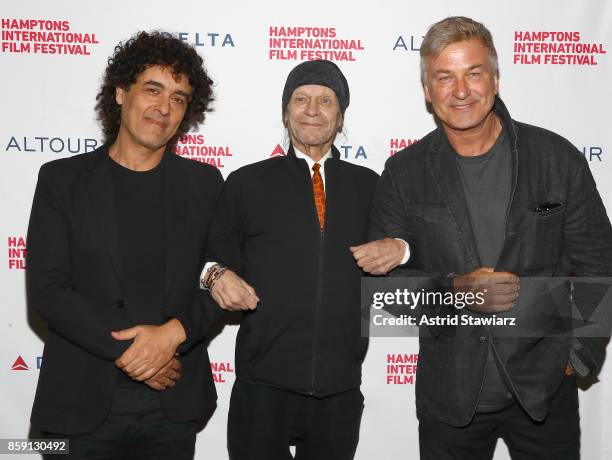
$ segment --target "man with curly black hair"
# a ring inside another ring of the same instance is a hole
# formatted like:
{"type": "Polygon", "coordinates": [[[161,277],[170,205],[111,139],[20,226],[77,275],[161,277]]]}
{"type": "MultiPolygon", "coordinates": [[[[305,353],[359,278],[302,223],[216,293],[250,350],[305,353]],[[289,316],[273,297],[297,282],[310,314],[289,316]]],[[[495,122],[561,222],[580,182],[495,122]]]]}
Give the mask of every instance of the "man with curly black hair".
{"type": "Polygon", "coordinates": [[[163,67],[172,73],[174,77],[182,76],[186,77],[191,90],[183,116],[175,133],[167,142],[171,148],[179,137],[204,121],[205,113],[210,110],[210,104],[213,100],[212,81],[202,67],[202,58],[190,47],[180,40],[173,39],[166,34],[142,32],[124,44],[116,47],[114,56],[109,60],[102,87],[97,97],[97,112],[102,125],[106,142],[113,142],[120,131],[122,120],[121,106],[116,99],[117,88],[127,88],[136,83],[143,72],[153,66],[163,67]]]}
{"type": "Polygon", "coordinates": [[[212,84],[195,49],[168,34],[142,32],[117,46],[108,63],[102,87],[97,97],[97,109],[107,143],[94,152],[54,161],[41,166],[28,229],[28,292],[31,305],[50,326],[32,414],[32,424],[47,436],[70,439],[71,458],[193,458],[197,427],[214,411],[216,396],[204,339],[208,326],[221,311],[208,296],[194,285],[200,270],[211,213],[224,180],[215,168],[175,156],[170,149],[177,137],[203,122],[212,100],[212,84]]]}

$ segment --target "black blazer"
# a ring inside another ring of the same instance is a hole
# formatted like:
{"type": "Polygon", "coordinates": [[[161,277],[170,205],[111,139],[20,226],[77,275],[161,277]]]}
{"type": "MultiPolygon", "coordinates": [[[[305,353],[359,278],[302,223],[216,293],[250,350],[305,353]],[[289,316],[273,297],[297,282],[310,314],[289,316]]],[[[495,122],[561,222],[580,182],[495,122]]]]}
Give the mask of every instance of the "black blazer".
{"type": "MultiPolygon", "coordinates": [[[[132,343],[113,340],[109,332],[139,324],[130,317],[130,306],[123,301],[122,268],[119,252],[108,144],[93,152],[50,162],[41,167],[29,221],[27,261],[27,289],[30,306],[46,321],[49,329],[31,419],[32,424],[40,430],[66,434],[78,434],[93,431],[104,421],[110,409],[117,372],[114,362],[132,343]]],[[[166,152],[165,182],[166,249],[165,312],[168,319],[174,317],[180,320],[186,331],[187,341],[180,346],[182,374],[175,387],[160,393],[163,410],[173,421],[203,420],[215,409],[216,397],[208,355],[203,340],[208,327],[220,312],[208,294],[199,290],[197,286],[211,214],[224,181],[217,169],[166,152]]]]}
{"type": "MultiPolygon", "coordinates": [[[[497,97],[494,108],[509,136],[512,152],[512,193],[506,216],[505,239],[495,271],[508,271],[523,277],[563,277],[573,275],[585,277],[604,277],[612,274],[612,230],[587,162],[578,150],[563,138],[549,131],[512,120],[503,102],[497,97]],[[546,202],[559,203],[557,208],[541,213],[534,210],[537,205],[546,202]]],[[[506,338],[498,337],[494,328],[488,331],[483,328],[467,338],[421,337],[416,389],[417,410],[420,414],[457,426],[468,424],[474,413],[483,379],[490,341],[494,343],[503,366],[502,375],[511,386],[521,405],[534,420],[545,419],[549,401],[559,388],[572,350],[587,372],[596,370],[603,358],[606,340],[598,337],[550,337],[547,330],[541,330],[529,337],[506,338]]],[[[459,176],[443,130],[439,128],[388,160],[378,185],[370,231],[371,240],[387,236],[402,238],[411,244],[411,260],[393,273],[398,276],[414,276],[438,278],[440,287],[445,287],[449,275],[467,273],[478,267],[480,263],[459,176]]],[[[607,291],[606,285],[574,290],[573,299],[585,319],[607,291]]],[[[535,311],[524,312],[530,315],[544,313],[549,305],[538,304],[535,311]]],[[[569,294],[563,306],[569,308],[569,294]]]]}

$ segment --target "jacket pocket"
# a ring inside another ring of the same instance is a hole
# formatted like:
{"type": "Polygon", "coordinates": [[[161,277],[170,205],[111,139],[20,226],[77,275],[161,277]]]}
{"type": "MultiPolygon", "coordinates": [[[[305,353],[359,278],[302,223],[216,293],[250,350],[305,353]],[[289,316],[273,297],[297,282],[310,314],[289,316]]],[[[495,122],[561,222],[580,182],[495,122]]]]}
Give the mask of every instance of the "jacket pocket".
{"type": "Polygon", "coordinates": [[[421,202],[412,204],[410,208],[412,212],[416,217],[429,223],[440,223],[451,219],[451,215],[445,204],[439,203],[433,203],[421,202]]]}
{"type": "Polygon", "coordinates": [[[411,241],[414,250],[412,254],[412,263],[428,271],[448,273],[449,259],[454,259],[462,250],[459,239],[457,227],[453,216],[444,203],[428,202],[415,202],[410,204],[409,213],[410,213],[411,241]]]}
{"type": "Polygon", "coordinates": [[[563,251],[563,221],[565,206],[563,205],[546,212],[527,212],[522,224],[521,236],[522,248],[521,253],[524,270],[540,270],[553,268],[556,264],[563,251]]]}

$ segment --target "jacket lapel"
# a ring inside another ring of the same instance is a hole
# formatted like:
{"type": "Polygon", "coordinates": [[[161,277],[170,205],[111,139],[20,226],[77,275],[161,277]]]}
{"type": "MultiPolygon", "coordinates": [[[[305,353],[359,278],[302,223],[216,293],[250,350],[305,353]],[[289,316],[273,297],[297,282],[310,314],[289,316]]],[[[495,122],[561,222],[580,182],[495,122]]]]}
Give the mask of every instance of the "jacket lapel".
{"type": "Polygon", "coordinates": [[[332,145],[331,149],[332,156],[325,161],[324,173],[325,177],[326,216],[325,218],[327,227],[333,226],[332,222],[341,215],[341,203],[337,200],[341,200],[341,191],[344,187],[342,183],[343,179],[342,169],[340,166],[340,154],[336,147],[332,145]]]}
{"type": "Polygon", "coordinates": [[[519,259],[516,255],[520,248],[516,239],[519,227],[528,208],[533,191],[533,185],[529,178],[526,154],[519,153],[525,149],[519,149],[520,140],[518,126],[511,118],[507,109],[498,96],[495,102],[494,110],[501,120],[508,135],[512,154],[511,165],[511,195],[505,223],[505,240],[496,265],[496,271],[516,271],[515,262],[519,259]]]}
{"type": "MultiPolygon", "coordinates": [[[[326,212],[325,214],[326,226],[329,226],[330,220],[337,216],[335,201],[337,198],[338,183],[341,179],[341,168],[339,168],[340,159],[340,153],[336,147],[332,144],[331,149],[331,157],[326,160],[324,165],[326,212]]],[[[290,145],[287,154],[287,159],[291,169],[295,172],[300,179],[295,183],[299,190],[295,196],[306,197],[309,201],[309,206],[313,228],[320,229],[319,222],[313,195],[311,174],[305,160],[298,158],[295,153],[293,145],[290,145]]]]}
{"type": "Polygon", "coordinates": [[[450,146],[446,145],[446,140],[441,132],[441,128],[439,128],[438,134],[432,143],[432,149],[430,154],[426,156],[426,160],[435,185],[452,215],[457,226],[458,235],[466,250],[466,255],[468,264],[475,268],[481,265],[476,247],[469,216],[469,212],[458,171],[454,159],[451,157],[450,146]]]}
{"type": "Polygon", "coordinates": [[[112,180],[108,155],[108,145],[104,145],[99,149],[91,153],[89,168],[91,172],[91,179],[89,183],[88,194],[91,206],[91,211],[94,216],[97,230],[101,232],[106,245],[119,282],[123,287],[123,269],[120,255],[118,237],[116,212],[115,211],[115,195],[112,180]]]}

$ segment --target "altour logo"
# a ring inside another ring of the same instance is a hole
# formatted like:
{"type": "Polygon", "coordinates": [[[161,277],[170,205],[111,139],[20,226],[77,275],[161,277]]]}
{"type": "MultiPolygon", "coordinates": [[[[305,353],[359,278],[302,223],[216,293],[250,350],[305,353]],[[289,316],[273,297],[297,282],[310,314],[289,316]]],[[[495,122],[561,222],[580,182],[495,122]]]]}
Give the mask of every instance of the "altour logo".
{"type": "Polygon", "coordinates": [[[601,155],[605,154],[603,147],[599,146],[583,146],[581,150],[584,157],[589,161],[595,161],[595,159],[600,162],[602,161],[601,155]]]}
{"type": "Polygon", "coordinates": [[[5,144],[5,152],[23,152],[46,153],[70,153],[72,154],[85,153],[95,150],[101,142],[92,138],[65,137],[31,136],[11,136],[5,144]]]}
{"type": "Polygon", "coordinates": [[[420,47],[424,37],[423,36],[407,35],[408,36],[399,35],[395,41],[392,49],[393,51],[400,50],[411,52],[416,52],[420,51],[420,47]]]}
{"type": "Polygon", "coordinates": [[[403,149],[416,143],[420,139],[412,138],[390,138],[389,145],[390,145],[389,156],[394,156],[398,152],[403,149]]]}
{"type": "Polygon", "coordinates": [[[600,56],[607,54],[603,44],[583,40],[579,31],[514,31],[513,63],[517,65],[542,64],[547,65],[569,65],[592,66],[599,65],[600,56]]]}
{"type": "Polygon", "coordinates": [[[228,146],[212,146],[207,143],[203,134],[189,134],[180,137],[173,151],[178,155],[197,161],[210,164],[218,168],[224,168],[226,158],[235,156],[228,146]]]}
{"type": "Polygon", "coordinates": [[[73,32],[69,20],[30,19],[1,18],[1,52],[6,53],[20,54],[21,53],[90,56],[93,48],[99,44],[95,34],[90,32],[73,32]]]}
{"type": "Polygon", "coordinates": [[[14,362],[11,367],[11,370],[16,371],[20,371],[29,370],[28,366],[24,360],[19,354],[17,358],[14,362]]]}
{"type": "Polygon", "coordinates": [[[387,354],[386,361],[386,385],[399,385],[414,384],[417,368],[419,356],[418,354],[387,354]]]}
{"type": "Polygon", "coordinates": [[[335,27],[287,26],[269,26],[269,41],[268,60],[297,60],[301,61],[308,60],[325,59],[335,61],[356,61],[360,54],[365,49],[360,39],[342,37],[335,27]]]}

